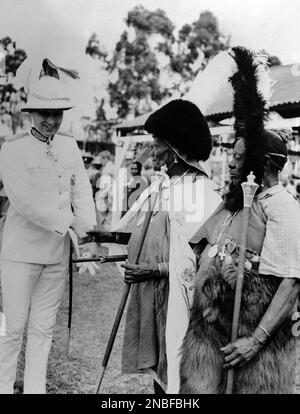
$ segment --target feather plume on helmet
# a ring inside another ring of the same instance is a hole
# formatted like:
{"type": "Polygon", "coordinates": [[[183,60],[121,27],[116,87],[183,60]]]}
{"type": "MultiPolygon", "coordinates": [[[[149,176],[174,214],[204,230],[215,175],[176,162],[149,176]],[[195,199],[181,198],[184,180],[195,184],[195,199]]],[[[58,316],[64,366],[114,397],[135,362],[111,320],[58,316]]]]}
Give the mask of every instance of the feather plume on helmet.
{"type": "Polygon", "coordinates": [[[265,124],[269,116],[269,106],[268,101],[272,94],[272,88],[274,83],[269,75],[266,63],[266,59],[262,56],[242,47],[236,47],[231,50],[230,54],[235,61],[237,66],[237,72],[232,75],[229,80],[233,88],[233,111],[235,119],[234,127],[236,139],[241,138],[245,138],[245,145],[246,149],[242,180],[244,181],[249,173],[253,171],[256,177],[256,182],[261,186],[264,173],[265,161],[267,155],[270,159],[272,164],[280,171],[287,160],[287,149],[282,135],[265,129],[265,124]]]}
{"type": "Polygon", "coordinates": [[[67,69],[56,65],[48,58],[39,57],[35,58],[27,58],[18,68],[14,85],[16,89],[23,88],[27,96],[27,102],[21,109],[22,112],[46,109],[58,109],[67,110],[73,108],[74,106],[70,91],[72,90],[72,81],[79,79],[78,71],[71,69],[67,69]]]}
{"type": "Polygon", "coordinates": [[[79,75],[77,71],[73,69],[67,69],[63,67],[55,65],[49,58],[42,57],[32,58],[29,57],[21,64],[17,71],[15,80],[14,85],[16,89],[24,88],[25,93],[28,94],[33,85],[43,76],[47,76],[55,78],[59,80],[64,84],[67,84],[71,80],[79,79],[79,75]]]}
{"type": "Polygon", "coordinates": [[[68,69],[61,67],[58,66],[53,63],[48,58],[44,58],[42,64],[42,71],[40,75],[40,77],[43,75],[57,77],[55,78],[59,79],[59,74],[60,72],[73,79],[79,79],[79,75],[77,70],[72,69],[68,69]]]}
{"type": "Polygon", "coordinates": [[[65,122],[72,123],[79,137],[82,133],[79,120],[81,116],[93,117],[95,108],[94,99],[95,86],[103,88],[103,82],[99,73],[99,68],[94,60],[89,56],[78,50],[76,53],[66,53],[66,50],[54,48],[55,50],[50,48],[44,52],[39,49],[33,50],[29,56],[25,59],[19,67],[14,82],[14,86],[16,90],[23,88],[26,94],[30,94],[30,90],[34,90],[39,81],[45,82],[45,79],[58,82],[64,91],[66,96],[70,98],[74,110],[67,113],[65,118],[65,122]]]}

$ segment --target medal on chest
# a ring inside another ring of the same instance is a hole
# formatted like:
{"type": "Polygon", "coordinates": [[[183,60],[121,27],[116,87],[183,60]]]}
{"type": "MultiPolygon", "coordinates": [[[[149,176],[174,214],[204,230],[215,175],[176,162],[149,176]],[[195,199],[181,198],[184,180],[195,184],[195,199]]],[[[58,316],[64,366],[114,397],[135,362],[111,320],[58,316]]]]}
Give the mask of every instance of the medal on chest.
{"type": "Polygon", "coordinates": [[[215,257],[218,254],[219,248],[217,244],[213,245],[212,245],[208,251],[208,257],[211,258],[215,257]]]}
{"type": "Polygon", "coordinates": [[[248,260],[246,260],[245,263],[245,269],[249,271],[252,269],[252,263],[248,260]]]}
{"type": "Polygon", "coordinates": [[[48,141],[50,142],[47,142],[46,147],[46,155],[48,159],[52,161],[55,160],[55,156],[53,152],[52,151],[52,141],[48,141]]]}
{"type": "Polygon", "coordinates": [[[52,149],[48,149],[46,152],[47,158],[51,160],[54,160],[55,158],[55,157],[52,151],[50,150],[52,149]]]}

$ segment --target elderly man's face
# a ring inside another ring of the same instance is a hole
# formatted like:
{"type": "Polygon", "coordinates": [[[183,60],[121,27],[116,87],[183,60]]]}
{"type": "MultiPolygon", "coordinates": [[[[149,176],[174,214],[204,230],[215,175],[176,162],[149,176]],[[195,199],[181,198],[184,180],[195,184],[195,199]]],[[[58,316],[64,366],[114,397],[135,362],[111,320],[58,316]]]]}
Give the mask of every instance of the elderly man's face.
{"type": "Polygon", "coordinates": [[[172,149],[167,145],[165,141],[162,140],[155,136],[153,136],[154,142],[152,146],[152,150],[151,154],[153,166],[154,169],[159,170],[163,165],[168,164],[169,160],[174,158],[174,155],[172,149]]]}
{"type": "Polygon", "coordinates": [[[34,125],[41,133],[47,137],[51,137],[55,135],[60,126],[62,122],[63,116],[63,110],[41,110],[39,111],[32,111],[31,113],[34,125]]]}
{"type": "Polygon", "coordinates": [[[233,150],[233,155],[231,160],[229,164],[229,170],[230,178],[233,184],[237,184],[241,181],[242,171],[243,166],[245,158],[245,152],[246,148],[245,146],[245,142],[243,138],[240,138],[236,143],[233,150]]]}

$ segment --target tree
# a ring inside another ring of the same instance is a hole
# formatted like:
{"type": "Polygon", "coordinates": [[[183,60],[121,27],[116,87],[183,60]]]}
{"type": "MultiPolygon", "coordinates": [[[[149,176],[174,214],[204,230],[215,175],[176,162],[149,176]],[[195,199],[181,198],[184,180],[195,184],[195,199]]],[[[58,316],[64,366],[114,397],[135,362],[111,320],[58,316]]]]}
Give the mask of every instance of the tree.
{"type": "Polygon", "coordinates": [[[5,76],[0,86],[0,121],[8,126],[15,133],[18,126],[22,126],[23,120],[19,110],[21,105],[26,99],[26,95],[21,91],[16,91],[13,82],[17,70],[20,65],[26,58],[25,50],[16,48],[16,43],[9,37],[5,37],[0,40],[0,45],[5,56],[5,64],[4,66],[5,76]]]}
{"type": "Polygon", "coordinates": [[[281,65],[282,64],[280,60],[277,56],[273,55],[268,55],[268,61],[267,59],[268,64],[270,67],[277,66],[281,65]]]}
{"type": "Polygon", "coordinates": [[[168,88],[161,84],[160,80],[162,67],[164,64],[160,60],[166,59],[165,65],[169,65],[174,39],[173,31],[175,27],[163,10],[158,9],[154,11],[150,11],[141,6],[137,6],[128,13],[126,21],[128,29],[122,33],[120,40],[117,43],[111,60],[108,67],[111,75],[111,80],[109,84],[109,89],[111,105],[116,106],[119,118],[124,118],[129,114],[136,116],[142,113],[152,110],[155,105],[160,103],[163,98],[169,96],[170,92],[168,88]]]}
{"type": "Polygon", "coordinates": [[[108,77],[108,52],[101,44],[96,34],[93,32],[88,42],[86,49],[86,54],[92,57],[97,69],[97,79],[95,79],[95,86],[94,90],[95,98],[94,97],[95,105],[95,118],[85,118],[84,120],[83,127],[88,137],[97,140],[106,141],[110,141],[113,132],[112,127],[116,122],[110,119],[114,117],[112,113],[109,102],[108,85],[109,82],[108,77]]]}
{"type": "Polygon", "coordinates": [[[209,11],[205,11],[200,14],[199,19],[191,24],[185,24],[179,31],[177,43],[177,51],[173,56],[171,62],[172,70],[183,78],[178,86],[179,89],[184,84],[184,89],[180,91],[183,92],[189,87],[190,83],[195,77],[198,71],[204,69],[210,59],[221,51],[229,48],[229,44],[230,38],[225,36],[220,32],[217,18],[209,11]]]}
{"type": "Polygon", "coordinates": [[[86,54],[89,55],[94,58],[105,61],[107,57],[108,53],[106,49],[101,45],[96,33],[93,33],[89,39],[88,44],[85,51],[86,54]]]}
{"type": "Polygon", "coordinates": [[[126,20],[128,30],[124,31],[115,48],[113,56],[108,66],[112,79],[109,85],[111,104],[117,106],[119,118],[124,118],[131,114],[135,116],[152,110],[166,98],[173,96],[180,96],[185,93],[198,71],[204,68],[211,57],[215,56],[220,51],[229,48],[229,37],[223,36],[219,29],[218,20],[210,11],[201,12],[199,19],[191,24],[186,24],[180,29],[177,37],[174,36],[174,25],[163,10],[150,11],[141,6],[137,6],[128,13],[126,20]]]}
{"type": "Polygon", "coordinates": [[[280,60],[277,56],[272,56],[274,55],[268,57],[268,62],[271,68],[273,66],[278,66],[282,64],[280,60]]]}
{"type": "Polygon", "coordinates": [[[263,50],[260,51],[260,53],[266,56],[267,56],[267,63],[269,67],[278,66],[282,64],[280,60],[277,56],[273,55],[271,55],[263,49],[263,50]]]}

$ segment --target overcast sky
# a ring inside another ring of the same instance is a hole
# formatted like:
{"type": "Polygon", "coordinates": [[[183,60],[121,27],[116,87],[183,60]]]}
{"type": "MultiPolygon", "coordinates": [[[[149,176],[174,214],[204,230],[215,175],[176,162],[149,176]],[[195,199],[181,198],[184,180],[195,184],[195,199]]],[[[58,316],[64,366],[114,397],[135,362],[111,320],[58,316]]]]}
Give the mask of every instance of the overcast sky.
{"type": "Polygon", "coordinates": [[[197,19],[201,11],[210,10],[215,14],[219,21],[221,30],[227,35],[231,35],[233,46],[238,44],[257,49],[265,49],[271,54],[279,56],[283,63],[291,63],[300,60],[300,0],[294,0],[0,0],[0,37],[8,35],[17,41],[17,46],[24,48],[28,54],[41,50],[45,53],[55,54],[59,50],[61,54],[68,54],[78,58],[83,53],[89,36],[95,31],[107,49],[112,49],[125,27],[124,20],[128,11],[136,5],[141,4],[151,10],[162,7],[178,29],[185,23],[190,23],[197,19]]]}

